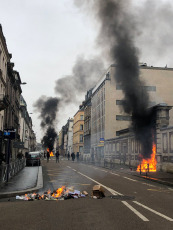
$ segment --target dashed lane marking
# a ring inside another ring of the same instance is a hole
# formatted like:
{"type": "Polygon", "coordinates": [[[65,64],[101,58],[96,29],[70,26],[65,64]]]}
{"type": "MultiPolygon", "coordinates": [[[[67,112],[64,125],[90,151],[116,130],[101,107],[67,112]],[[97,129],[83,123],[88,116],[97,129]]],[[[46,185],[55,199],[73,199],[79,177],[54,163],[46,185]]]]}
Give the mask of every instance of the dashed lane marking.
{"type": "Polygon", "coordinates": [[[109,171],[104,170],[100,170],[107,173],[109,171]]]}
{"type": "Polygon", "coordinates": [[[118,176],[121,176],[118,174],[110,172],[110,174],[118,176]]]}
{"type": "Polygon", "coordinates": [[[146,183],[143,183],[141,184],[147,185],[151,187],[155,187],[157,186],[146,183]]]}
{"type": "MultiPolygon", "coordinates": [[[[101,185],[101,186],[107,190],[113,195],[118,195],[122,196],[124,195],[120,193],[102,184],[88,176],[74,169],[71,170],[75,171],[79,174],[96,183],[97,184],[101,185]]],[[[173,219],[167,216],[152,209],[136,201],[132,201],[136,204],[156,214],[169,221],[173,221],[173,219]]],[[[140,213],[134,208],[125,201],[123,201],[121,202],[125,205],[139,217],[144,221],[150,221],[147,218],[140,213]]]]}
{"type": "Polygon", "coordinates": [[[124,178],[132,181],[137,182],[136,180],[126,177],[122,177],[124,178]]]}
{"type": "Polygon", "coordinates": [[[173,219],[169,217],[154,210],[136,201],[133,201],[134,203],[152,212],[156,214],[157,215],[161,216],[163,218],[167,219],[169,221],[173,221],[173,219]]]}
{"type": "Polygon", "coordinates": [[[123,204],[127,207],[140,218],[144,221],[150,221],[148,219],[139,212],[125,201],[122,201],[123,204]]]}
{"type": "Polygon", "coordinates": [[[86,175],[82,173],[78,172],[77,173],[85,177],[94,182],[95,182],[95,183],[100,185],[107,190],[113,195],[124,195],[106,186],[95,180],[90,177],[89,177],[86,175]]]}
{"type": "Polygon", "coordinates": [[[70,168],[72,167],[68,166],[66,167],[70,168]]]}

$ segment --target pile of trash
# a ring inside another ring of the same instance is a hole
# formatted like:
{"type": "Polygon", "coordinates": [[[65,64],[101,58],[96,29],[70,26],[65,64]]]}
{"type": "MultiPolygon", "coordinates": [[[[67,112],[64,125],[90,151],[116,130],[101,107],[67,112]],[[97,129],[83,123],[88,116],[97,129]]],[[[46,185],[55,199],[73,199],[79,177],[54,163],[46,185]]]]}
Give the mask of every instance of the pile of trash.
{"type": "Polygon", "coordinates": [[[43,194],[34,193],[28,194],[26,194],[22,196],[16,196],[16,199],[21,200],[29,201],[40,200],[65,200],[69,199],[82,198],[87,196],[89,194],[85,191],[82,192],[82,194],[79,190],[75,190],[74,187],[68,187],[62,186],[62,187],[57,189],[52,192],[49,190],[43,194]]]}
{"type": "MultiPolygon", "coordinates": [[[[80,192],[79,190],[75,190],[74,187],[68,187],[62,186],[62,187],[57,189],[52,192],[49,190],[43,194],[35,193],[26,194],[22,196],[16,196],[16,199],[21,200],[29,201],[42,200],[63,200],[79,198],[83,198],[89,195],[88,194],[86,191],[80,192]]],[[[95,199],[102,199],[104,196],[105,198],[103,186],[99,185],[94,185],[91,197],[95,199]]]]}

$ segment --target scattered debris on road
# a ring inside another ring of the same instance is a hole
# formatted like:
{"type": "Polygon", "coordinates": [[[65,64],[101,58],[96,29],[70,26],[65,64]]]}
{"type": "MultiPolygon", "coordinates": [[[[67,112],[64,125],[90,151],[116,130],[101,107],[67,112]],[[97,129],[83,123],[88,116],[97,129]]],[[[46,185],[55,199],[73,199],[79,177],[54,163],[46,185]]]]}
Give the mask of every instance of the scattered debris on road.
{"type": "MultiPolygon", "coordinates": [[[[63,200],[72,199],[83,198],[87,196],[88,196],[88,192],[85,191],[81,192],[78,190],[74,189],[74,187],[68,187],[62,186],[62,187],[57,189],[52,192],[51,191],[50,189],[42,194],[36,193],[31,193],[20,196],[18,194],[16,197],[17,200],[31,201],[38,200],[63,200]]],[[[104,197],[105,197],[104,190],[102,186],[100,185],[94,185],[92,191],[92,193],[91,197],[95,199],[100,199],[104,197]]]]}
{"type": "Polygon", "coordinates": [[[67,187],[63,186],[52,192],[49,190],[43,194],[42,195],[37,193],[26,194],[22,196],[16,196],[16,199],[21,200],[29,201],[40,200],[65,200],[69,199],[82,198],[87,196],[89,194],[85,191],[82,192],[82,194],[79,190],[75,190],[74,187],[67,187]]]}
{"type": "Polygon", "coordinates": [[[103,199],[101,198],[105,197],[104,190],[102,186],[100,185],[94,185],[93,188],[92,193],[92,197],[95,199],[103,199]]]}

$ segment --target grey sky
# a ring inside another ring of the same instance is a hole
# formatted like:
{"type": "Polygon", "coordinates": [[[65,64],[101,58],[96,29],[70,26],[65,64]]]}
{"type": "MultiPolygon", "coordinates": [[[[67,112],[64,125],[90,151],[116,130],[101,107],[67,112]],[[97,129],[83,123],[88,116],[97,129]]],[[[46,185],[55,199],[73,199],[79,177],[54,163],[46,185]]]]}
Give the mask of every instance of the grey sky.
{"type": "MultiPolygon", "coordinates": [[[[34,112],[32,116],[34,125],[34,129],[37,134],[38,140],[43,136],[40,130],[40,120],[38,120],[38,114],[33,111],[32,105],[41,95],[54,96],[55,81],[64,76],[71,75],[73,67],[78,56],[83,55],[88,59],[100,53],[95,43],[98,32],[98,28],[97,24],[89,14],[78,8],[73,5],[73,0],[0,0],[0,22],[2,25],[4,34],[6,38],[8,49],[13,56],[12,60],[15,64],[15,68],[20,74],[22,81],[28,83],[22,87],[23,91],[23,95],[27,103],[29,112],[34,112]]],[[[141,34],[138,38],[136,43],[140,51],[140,60],[154,66],[165,66],[166,64],[173,67],[172,54],[171,50],[165,47],[172,47],[172,38],[173,34],[171,30],[172,18],[173,12],[171,7],[166,4],[159,11],[154,9],[164,3],[172,2],[169,0],[151,0],[144,6],[150,11],[149,20],[142,21],[146,12],[144,10],[141,19],[136,10],[136,19],[140,18],[140,25],[144,24],[141,28],[141,34]],[[156,31],[157,41],[154,36],[150,37],[152,30],[156,31]],[[158,47],[162,48],[158,53],[158,47]],[[144,28],[149,28],[145,32],[144,28]],[[153,46],[152,54],[150,51],[153,46]],[[170,24],[168,23],[170,17],[170,24]]],[[[70,105],[64,108],[63,114],[63,118],[59,124],[58,128],[65,124],[66,120],[74,115],[77,109],[75,105],[70,105]]],[[[148,0],[131,0],[141,6],[148,0]]]]}

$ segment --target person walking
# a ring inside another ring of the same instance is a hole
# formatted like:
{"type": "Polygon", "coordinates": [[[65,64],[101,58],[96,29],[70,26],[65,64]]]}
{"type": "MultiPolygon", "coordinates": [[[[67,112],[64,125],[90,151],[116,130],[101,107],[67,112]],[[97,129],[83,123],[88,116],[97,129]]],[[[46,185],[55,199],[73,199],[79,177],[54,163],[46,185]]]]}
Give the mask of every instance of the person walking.
{"type": "Polygon", "coordinates": [[[57,148],[56,155],[56,164],[58,162],[59,164],[59,154],[60,156],[59,151],[57,148]]]}
{"type": "Polygon", "coordinates": [[[68,155],[67,156],[69,161],[70,157],[70,153],[68,151],[68,155]]]}
{"type": "Polygon", "coordinates": [[[77,155],[77,162],[79,162],[79,153],[78,151],[76,157],[77,155]]]}
{"type": "Polygon", "coordinates": [[[47,153],[47,164],[49,162],[50,154],[48,150],[47,153]]]}
{"type": "Polygon", "coordinates": [[[73,163],[75,159],[75,154],[76,153],[72,152],[71,156],[72,158],[73,163]]]}

